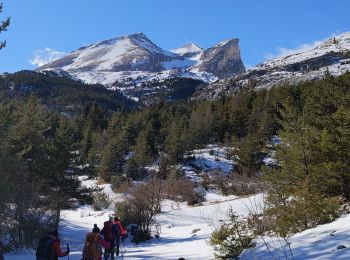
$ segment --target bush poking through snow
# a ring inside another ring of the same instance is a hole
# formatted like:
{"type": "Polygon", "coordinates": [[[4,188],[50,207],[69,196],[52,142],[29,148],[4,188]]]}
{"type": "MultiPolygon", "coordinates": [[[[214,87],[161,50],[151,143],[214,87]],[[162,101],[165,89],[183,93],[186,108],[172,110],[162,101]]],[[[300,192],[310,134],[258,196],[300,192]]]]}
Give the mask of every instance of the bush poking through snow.
{"type": "Polygon", "coordinates": [[[227,223],[222,224],[220,228],[212,233],[210,243],[214,246],[215,250],[215,256],[219,259],[238,259],[240,254],[242,253],[244,249],[250,248],[254,246],[254,244],[252,241],[254,237],[248,226],[247,221],[239,218],[231,210],[229,213],[230,221],[227,223]]]}
{"type": "Polygon", "coordinates": [[[127,177],[122,176],[118,175],[119,176],[113,176],[111,179],[111,187],[114,192],[118,193],[122,193],[126,191],[130,186],[130,184],[127,177]]]}
{"type": "Polygon", "coordinates": [[[116,204],[116,209],[117,213],[121,220],[125,224],[136,224],[139,228],[137,235],[137,242],[144,241],[150,239],[151,235],[151,230],[154,225],[154,221],[156,216],[160,213],[161,208],[161,204],[163,193],[163,185],[162,181],[155,172],[149,179],[146,183],[142,183],[137,186],[133,187],[130,192],[129,196],[127,196],[123,202],[116,204]]]}
{"type": "Polygon", "coordinates": [[[96,192],[94,195],[94,199],[93,203],[92,207],[93,205],[94,210],[99,211],[109,208],[110,204],[111,206],[111,201],[109,197],[106,193],[102,192],[96,192]]]}
{"type": "Polygon", "coordinates": [[[165,192],[167,197],[175,201],[187,201],[188,206],[189,205],[193,205],[198,204],[204,201],[204,197],[199,193],[195,190],[195,187],[193,183],[187,179],[183,177],[179,177],[175,172],[169,175],[166,181],[165,186],[165,192]]]}
{"type": "Polygon", "coordinates": [[[256,194],[263,191],[263,186],[257,177],[253,176],[249,177],[244,175],[234,174],[226,175],[219,172],[215,175],[213,180],[213,184],[220,190],[222,194],[226,196],[230,195],[245,196],[249,195],[256,194]]]}

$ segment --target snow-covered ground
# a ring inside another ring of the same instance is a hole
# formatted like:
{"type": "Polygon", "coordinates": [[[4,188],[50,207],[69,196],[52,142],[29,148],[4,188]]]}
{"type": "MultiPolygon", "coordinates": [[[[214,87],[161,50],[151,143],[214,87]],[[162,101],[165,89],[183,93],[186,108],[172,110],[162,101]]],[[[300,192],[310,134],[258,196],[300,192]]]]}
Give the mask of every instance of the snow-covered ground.
{"type": "MultiPolygon", "coordinates": [[[[239,198],[235,196],[224,197],[214,193],[207,193],[206,197],[207,201],[201,206],[187,206],[186,203],[175,203],[171,201],[166,201],[163,203],[162,212],[157,219],[160,226],[160,236],[158,239],[154,238],[149,242],[141,243],[137,245],[127,240],[123,247],[124,250],[123,257],[127,259],[177,259],[180,257],[187,259],[213,259],[213,248],[208,244],[210,236],[214,229],[218,227],[220,220],[224,220],[227,216],[227,211],[231,208],[239,215],[245,216],[263,200],[263,195],[257,195],[246,198],[239,198]]],[[[62,218],[60,230],[62,245],[69,244],[71,248],[70,260],[80,260],[84,241],[86,233],[90,231],[95,223],[101,228],[104,221],[108,220],[109,216],[114,213],[111,209],[103,211],[94,211],[89,205],[75,210],[67,210],[62,212],[62,218]]],[[[35,259],[34,252],[26,252],[22,254],[19,253],[10,255],[6,255],[6,259],[13,260],[26,260],[35,259]]],[[[108,185],[104,185],[105,192],[110,193],[110,189],[108,185]]],[[[90,180],[87,185],[92,185],[90,180]]]]}
{"type": "Polygon", "coordinates": [[[278,259],[293,259],[297,260],[316,259],[324,260],[327,259],[350,259],[350,215],[347,215],[331,223],[319,226],[294,235],[288,239],[288,244],[290,242],[291,252],[283,239],[274,237],[264,237],[265,242],[268,244],[269,250],[267,248],[264,242],[261,238],[257,239],[257,244],[256,248],[247,250],[242,254],[241,259],[244,260],[257,259],[261,260],[278,259]],[[343,249],[337,249],[338,245],[347,247],[343,249]]]}
{"type": "Polygon", "coordinates": [[[296,50],[288,55],[282,56],[265,62],[255,68],[253,68],[258,70],[266,67],[271,68],[284,66],[289,64],[293,64],[298,62],[302,62],[309,59],[319,57],[328,53],[333,52],[337,53],[340,52],[347,52],[350,48],[350,32],[346,32],[339,35],[333,37],[324,41],[318,41],[313,44],[311,44],[309,48],[303,48],[299,50],[296,50]]]}
{"type": "MultiPolygon", "coordinates": [[[[211,191],[205,194],[206,200],[201,206],[189,206],[185,203],[178,203],[168,200],[163,202],[162,211],[156,220],[160,233],[160,237],[144,243],[134,244],[129,237],[123,245],[123,258],[130,259],[177,259],[181,257],[188,259],[214,259],[213,247],[208,243],[212,233],[221,223],[227,219],[227,213],[231,209],[239,216],[246,217],[249,213],[260,214],[263,207],[264,194],[241,198],[232,195],[226,197],[211,191]]],[[[245,260],[256,259],[260,260],[277,259],[297,259],[301,260],[312,259],[350,259],[350,214],[331,223],[319,226],[294,235],[286,241],[281,238],[265,236],[255,239],[257,246],[244,252],[240,258],[245,260]],[[345,246],[345,249],[336,249],[340,246],[345,246]],[[290,243],[290,249],[286,243],[290,243]]],[[[110,216],[114,214],[113,205],[108,209],[101,211],[94,211],[91,206],[86,206],[73,210],[62,211],[60,231],[63,249],[67,243],[71,248],[70,260],[80,260],[86,233],[92,230],[94,223],[101,227],[104,221],[108,220],[110,216]]],[[[188,153],[192,158],[193,168],[185,165],[183,169],[187,176],[191,175],[194,182],[200,179],[199,173],[195,171],[195,166],[203,172],[218,169],[228,173],[232,170],[234,162],[226,158],[227,153],[234,149],[212,145],[203,149],[199,149],[188,153]]],[[[6,255],[5,259],[14,260],[28,260],[35,259],[34,251],[22,251],[22,253],[6,255]]],[[[114,194],[109,184],[98,185],[114,202],[122,198],[123,194],[114,194]]],[[[88,180],[81,176],[84,185],[91,187],[96,186],[96,180],[88,180]]],[[[282,142],[278,137],[274,137],[271,142],[272,147],[282,142]]],[[[156,166],[150,166],[150,170],[156,170],[156,166]]]]}
{"type": "MultiPolygon", "coordinates": [[[[227,218],[227,212],[231,207],[237,215],[246,216],[251,212],[259,213],[264,198],[262,194],[241,198],[234,196],[225,197],[209,191],[206,195],[206,201],[200,206],[188,206],[184,203],[177,203],[170,201],[164,201],[161,213],[156,220],[160,227],[160,237],[153,239],[149,242],[141,243],[137,245],[131,242],[130,238],[123,244],[123,258],[128,259],[177,259],[181,257],[188,259],[214,259],[213,247],[208,244],[212,231],[219,227],[220,223],[227,218]]],[[[334,222],[301,232],[288,239],[291,251],[282,238],[272,237],[256,238],[257,246],[244,252],[240,258],[245,260],[256,259],[260,260],[277,259],[296,259],[300,260],[313,259],[350,259],[350,215],[346,215],[334,222]],[[345,246],[345,249],[337,249],[338,246],[345,246]]],[[[67,242],[71,248],[70,260],[80,260],[84,241],[86,233],[90,231],[95,223],[100,227],[114,213],[112,209],[101,211],[94,211],[89,205],[73,210],[62,211],[62,219],[60,229],[61,239],[63,248],[67,242]]],[[[6,260],[28,260],[35,259],[35,253],[31,251],[24,251],[20,253],[5,255],[6,260]]],[[[109,185],[105,184],[100,187],[114,199],[118,198],[113,195],[109,185]]],[[[83,181],[87,186],[94,185],[94,181],[83,181]]]]}
{"type": "Polygon", "coordinates": [[[231,147],[221,147],[217,145],[209,145],[203,149],[197,149],[187,153],[186,157],[187,161],[185,165],[183,165],[182,169],[187,177],[191,180],[195,182],[200,182],[201,179],[198,173],[198,168],[202,172],[207,173],[205,172],[220,171],[227,174],[233,172],[235,162],[228,158],[228,153],[234,149],[231,147]]]}

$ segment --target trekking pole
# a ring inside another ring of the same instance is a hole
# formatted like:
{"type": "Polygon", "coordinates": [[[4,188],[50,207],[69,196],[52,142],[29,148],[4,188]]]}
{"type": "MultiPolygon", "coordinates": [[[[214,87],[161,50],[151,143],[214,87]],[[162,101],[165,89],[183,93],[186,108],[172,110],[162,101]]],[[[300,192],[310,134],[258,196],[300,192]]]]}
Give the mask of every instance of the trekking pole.
{"type": "Polygon", "coordinates": [[[122,249],[123,247],[122,254],[122,259],[124,259],[124,253],[125,243],[124,245],[125,240],[126,239],[122,240],[122,249]]]}
{"type": "Polygon", "coordinates": [[[68,255],[68,260],[70,260],[70,255],[69,257],[70,251],[68,243],[67,246],[67,250],[68,254],[67,257],[68,255]]]}
{"type": "Polygon", "coordinates": [[[121,253],[121,258],[124,259],[124,251],[123,253],[124,249],[124,241],[122,240],[121,246],[122,244],[121,248],[122,246],[121,250],[122,248],[121,253]]]}

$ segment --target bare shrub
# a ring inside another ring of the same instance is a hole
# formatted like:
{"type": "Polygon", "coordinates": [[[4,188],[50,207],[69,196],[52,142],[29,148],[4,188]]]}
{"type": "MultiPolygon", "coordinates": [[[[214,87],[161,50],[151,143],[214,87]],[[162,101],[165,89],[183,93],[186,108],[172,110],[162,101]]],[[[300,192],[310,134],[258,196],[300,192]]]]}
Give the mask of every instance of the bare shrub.
{"type": "Polygon", "coordinates": [[[116,204],[116,210],[118,215],[124,223],[129,224],[137,224],[139,228],[137,238],[138,242],[143,241],[150,239],[151,235],[151,230],[154,224],[155,219],[156,215],[160,213],[161,209],[162,194],[163,186],[162,181],[157,174],[153,173],[150,177],[147,182],[138,185],[134,187],[130,190],[130,194],[126,197],[124,201],[116,204]]]}
{"type": "Polygon", "coordinates": [[[175,201],[187,201],[188,206],[189,205],[193,205],[201,203],[204,199],[202,195],[198,192],[195,189],[195,187],[193,183],[189,180],[184,177],[178,177],[180,176],[174,174],[170,174],[170,175],[166,181],[165,185],[165,189],[164,191],[167,197],[168,198],[175,201]]]}
{"type": "Polygon", "coordinates": [[[109,183],[104,180],[105,179],[99,178],[96,183],[96,185],[102,185],[107,184],[109,183]]]}
{"type": "Polygon", "coordinates": [[[220,190],[223,195],[230,195],[245,196],[249,195],[256,194],[264,190],[262,183],[258,178],[253,176],[249,177],[244,175],[234,174],[226,175],[222,173],[217,173],[214,178],[213,182],[218,189],[220,190]]]}
{"type": "Polygon", "coordinates": [[[202,186],[205,190],[209,190],[209,189],[212,184],[212,180],[209,176],[208,174],[204,174],[200,177],[202,177],[202,186]]]}

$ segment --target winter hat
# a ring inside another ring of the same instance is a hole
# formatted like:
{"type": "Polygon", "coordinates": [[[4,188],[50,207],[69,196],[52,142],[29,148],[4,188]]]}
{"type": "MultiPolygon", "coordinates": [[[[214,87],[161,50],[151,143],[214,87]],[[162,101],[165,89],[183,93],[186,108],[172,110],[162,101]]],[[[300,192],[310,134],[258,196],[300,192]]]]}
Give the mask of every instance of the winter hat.
{"type": "Polygon", "coordinates": [[[92,232],[96,233],[100,233],[100,229],[98,228],[97,224],[94,224],[94,228],[93,228],[92,232]]]}
{"type": "Polygon", "coordinates": [[[59,235],[57,230],[53,230],[50,234],[56,237],[60,236],[59,235]]]}

